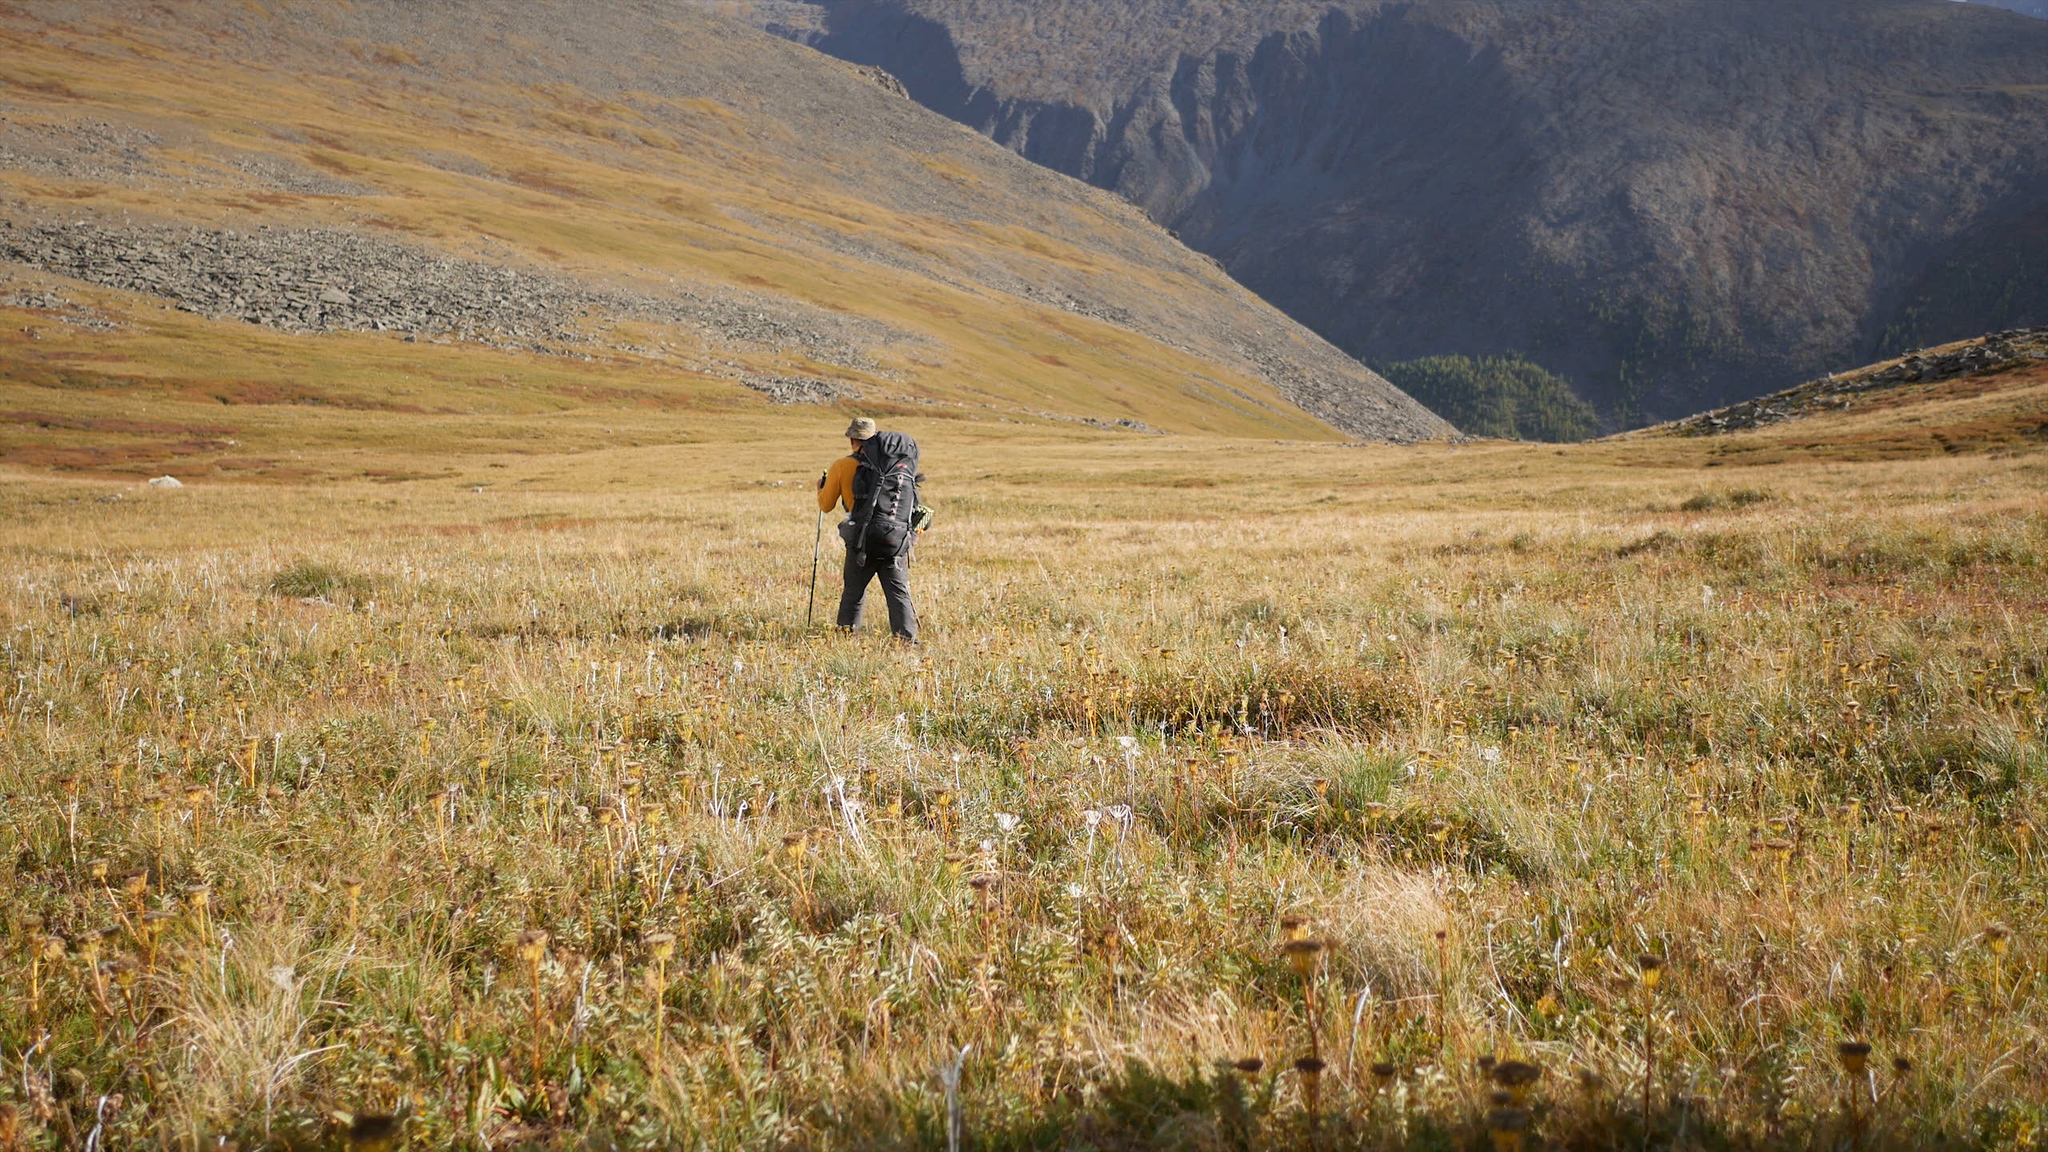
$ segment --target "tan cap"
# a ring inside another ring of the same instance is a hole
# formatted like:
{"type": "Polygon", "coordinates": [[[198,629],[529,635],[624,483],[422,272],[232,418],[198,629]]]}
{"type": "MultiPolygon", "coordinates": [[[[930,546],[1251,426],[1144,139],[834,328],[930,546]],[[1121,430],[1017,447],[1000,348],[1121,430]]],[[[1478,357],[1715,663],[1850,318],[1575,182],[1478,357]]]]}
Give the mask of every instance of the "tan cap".
{"type": "Polygon", "coordinates": [[[852,420],[847,429],[845,435],[852,440],[863,441],[874,437],[878,430],[876,423],[872,418],[860,417],[852,420]]]}

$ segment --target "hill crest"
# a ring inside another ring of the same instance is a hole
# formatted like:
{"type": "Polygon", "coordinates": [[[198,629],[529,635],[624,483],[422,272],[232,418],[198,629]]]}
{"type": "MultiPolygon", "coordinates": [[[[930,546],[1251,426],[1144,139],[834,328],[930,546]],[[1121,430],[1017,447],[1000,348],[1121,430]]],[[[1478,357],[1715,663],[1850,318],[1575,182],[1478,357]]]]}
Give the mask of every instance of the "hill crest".
{"type": "MultiPolygon", "coordinates": [[[[419,5],[369,1],[347,7],[169,4],[145,27],[84,3],[0,12],[0,38],[14,63],[0,101],[0,239],[16,295],[50,292],[122,325],[90,347],[61,347],[56,332],[0,346],[22,380],[90,370],[104,380],[274,374],[297,340],[358,332],[422,348],[477,348],[674,407],[753,413],[762,399],[826,401],[928,417],[1297,437],[1419,438],[1446,434],[1449,426],[1177,244],[1117,198],[1035,167],[903,99],[877,76],[692,9],[631,2],[571,21],[567,8],[476,0],[419,5]],[[209,366],[190,353],[193,339],[217,339],[223,356],[209,366]],[[162,300],[197,320],[173,322],[155,309],[162,300]]],[[[439,396],[431,407],[487,411],[515,400],[416,380],[407,389],[439,396]]],[[[385,386],[364,377],[342,391],[368,397],[385,386]]]]}

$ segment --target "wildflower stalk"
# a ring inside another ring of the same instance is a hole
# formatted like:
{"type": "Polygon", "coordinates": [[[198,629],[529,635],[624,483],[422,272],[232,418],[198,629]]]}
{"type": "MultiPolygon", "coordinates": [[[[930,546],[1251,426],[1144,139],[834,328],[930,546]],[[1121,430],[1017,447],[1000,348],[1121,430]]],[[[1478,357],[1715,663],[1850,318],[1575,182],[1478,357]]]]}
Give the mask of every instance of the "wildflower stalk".
{"type": "Polygon", "coordinates": [[[542,1080],[542,1064],[545,1018],[540,975],[540,970],[549,938],[546,930],[530,929],[521,933],[516,940],[516,948],[519,959],[527,965],[531,990],[531,1028],[532,1034],[531,1057],[532,1080],[535,1091],[539,1090],[542,1080]]]}
{"type": "Polygon", "coordinates": [[[1664,966],[1664,960],[1656,955],[1645,954],[1638,957],[1639,983],[1642,993],[1642,1036],[1644,1069],[1642,1095],[1642,1108],[1645,1147],[1649,1145],[1652,1123],[1653,1091],[1655,1070],[1654,1019],[1654,999],[1664,966]]]}
{"type": "Polygon", "coordinates": [[[675,946],[675,936],[669,933],[656,933],[647,939],[650,954],[656,965],[654,985],[654,1043],[653,1064],[657,1075],[662,1071],[665,1052],[665,1000],[667,987],[666,966],[673,954],[675,946]]]}

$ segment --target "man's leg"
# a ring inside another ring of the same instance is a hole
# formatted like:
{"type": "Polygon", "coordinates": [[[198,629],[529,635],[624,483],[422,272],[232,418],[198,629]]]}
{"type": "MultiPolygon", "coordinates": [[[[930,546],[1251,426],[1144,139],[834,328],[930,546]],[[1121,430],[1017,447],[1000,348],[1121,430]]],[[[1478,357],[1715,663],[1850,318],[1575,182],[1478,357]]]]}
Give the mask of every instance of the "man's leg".
{"type": "Polygon", "coordinates": [[[846,553],[843,569],[843,588],[837,619],[838,627],[852,629],[859,628],[864,618],[865,597],[868,586],[876,573],[872,565],[864,567],[856,563],[856,555],[850,548],[846,553]]]}
{"type": "Polygon", "coordinates": [[[900,556],[880,564],[877,571],[888,608],[892,633],[902,639],[915,641],[918,624],[916,612],[912,601],[908,579],[909,556],[900,556]]]}

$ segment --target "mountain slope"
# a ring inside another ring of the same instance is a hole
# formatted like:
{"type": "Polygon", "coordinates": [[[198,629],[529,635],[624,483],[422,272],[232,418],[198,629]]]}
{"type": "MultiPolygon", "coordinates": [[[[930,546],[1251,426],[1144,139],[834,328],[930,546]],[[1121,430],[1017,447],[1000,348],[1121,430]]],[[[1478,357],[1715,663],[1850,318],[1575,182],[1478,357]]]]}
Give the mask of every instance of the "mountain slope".
{"type": "Polygon", "coordinates": [[[1975,2],[1987,4],[2039,18],[2048,18],[2048,0],[1975,0],[1975,2]]]}
{"type": "MultiPolygon", "coordinates": [[[[1120,192],[1298,319],[1372,363],[1436,354],[1521,352],[1568,376],[1620,421],[1678,415],[1865,360],[1877,352],[1915,281],[1950,240],[2048,204],[2048,25],[1991,8],[1939,0],[1805,0],[1768,4],[1683,0],[1287,0],[1256,5],[1130,0],[1109,6],[1072,0],[821,0],[755,6],[757,24],[897,75],[917,99],[1050,166],[1120,192]]],[[[1954,338],[1986,327],[1978,322],[1923,338],[1954,338]]]]}
{"type": "Polygon", "coordinates": [[[727,21],[666,5],[367,0],[349,5],[158,4],[146,25],[92,3],[0,8],[0,47],[9,61],[0,95],[0,305],[42,325],[0,343],[7,407],[45,414],[61,381],[117,407],[197,394],[237,403],[316,394],[326,403],[486,413],[547,405],[575,392],[638,408],[752,413],[774,400],[834,401],[884,413],[1261,435],[1420,438],[1449,426],[1241,288],[1116,198],[1031,165],[904,99],[886,80],[727,21]]]}
{"type": "Polygon", "coordinates": [[[1798,387],[1630,435],[1636,438],[1682,437],[1708,440],[1713,466],[1775,462],[1795,458],[1864,461],[1989,452],[2009,455],[2048,444],[2048,327],[2009,330],[1933,348],[1804,383],[1798,387]]]}

